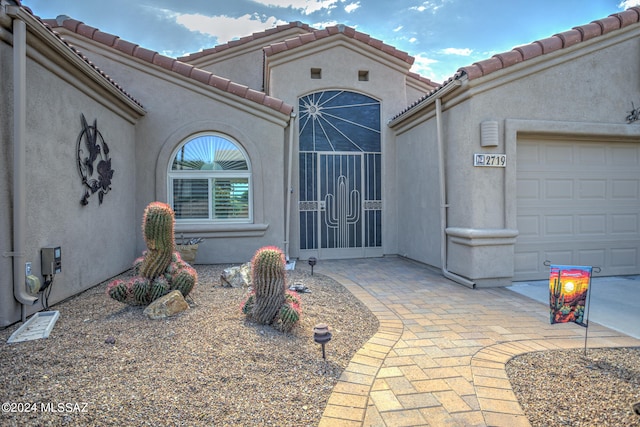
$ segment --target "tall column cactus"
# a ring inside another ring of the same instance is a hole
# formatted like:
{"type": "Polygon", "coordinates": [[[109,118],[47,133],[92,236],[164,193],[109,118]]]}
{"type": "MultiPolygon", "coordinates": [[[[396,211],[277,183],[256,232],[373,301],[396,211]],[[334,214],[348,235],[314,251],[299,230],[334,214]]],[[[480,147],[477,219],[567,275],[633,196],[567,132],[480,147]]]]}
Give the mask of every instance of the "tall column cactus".
{"type": "Polygon", "coordinates": [[[191,292],[197,282],[197,271],[181,259],[179,253],[174,251],[174,214],[169,205],[159,202],[151,202],[145,210],[143,221],[143,235],[148,249],[143,256],[135,260],[133,266],[134,276],[127,280],[116,279],[107,285],[107,293],[111,298],[124,303],[135,305],[146,305],[175,289],[179,290],[185,298],[191,292]]]}
{"type": "Polygon", "coordinates": [[[280,249],[276,247],[265,247],[258,250],[254,256],[252,262],[252,281],[255,293],[255,303],[251,314],[255,321],[261,324],[271,324],[281,308],[285,301],[285,259],[284,255],[280,249]]]}
{"type": "Polygon", "coordinates": [[[144,212],[143,225],[143,234],[148,251],[140,267],[140,272],[141,276],[151,279],[153,279],[163,274],[169,264],[170,264],[175,245],[174,240],[174,214],[169,205],[161,202],[152,202],[146,208],[144,212]]]}

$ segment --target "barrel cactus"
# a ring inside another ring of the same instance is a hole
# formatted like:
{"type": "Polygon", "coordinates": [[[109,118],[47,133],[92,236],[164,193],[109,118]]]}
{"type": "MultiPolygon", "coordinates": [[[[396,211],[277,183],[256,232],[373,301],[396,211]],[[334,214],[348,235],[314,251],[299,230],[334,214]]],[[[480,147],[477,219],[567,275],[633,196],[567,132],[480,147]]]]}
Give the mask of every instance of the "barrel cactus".
{"type": "Polygon", "coordinates": [[[297,323],[301,316],[301,302],[298,296],[287,290],[285,297],[285,303],[281,306],[276,319],[276,327],[283,331],[290,331],[297,323]]]}
{"type": "Polygon", "coordinates": [[[129,286],[127,286],[127,282],[125,280],[117,279],[109,283],[107,287],[107,294],[112,298],[116,300],[125,303],[129,298],[129,286]]]}
{"type": "Polygon", "coordinates": [[[147,206],[144,212],[143,223],[143,235],[148,250],[140,267],[140,274],[150,279],[154,279],[163,273],[171,261],[172,255],[175,250],[174,233],[174,214],[172,209],[166,204],[159,202],[153,202],[147,206]]]}
{"type": "Polygon", "coordinates": [[[285,261],[283,253],[277,247],[266,247],[258,250],[252,260],[252,281],[256,296],[256,300],[253,315],[255,321],[261,324],[270,324],[278,313],[285,300],[285,261]]]}
{"type": "Polygon", "coordinates": [[[283,252],[278,247],[271,246],[258,249],[252,260],[252,284],[254,289],[242,305],[242,312],[259,324],[272,325],[281,330],[289,332],[298,321],[301,315],[300,302],[297,296],[287,293],[286,288],[285,259],[283,252]]]}
{"type": "Polygon", "coordinates": [[[132,305],[146,305],[176,289],[185,297],[190,293],[197,281],[197,272],[187,263],[182,260],[179,253],[175,251],[174,232],[174,214],[172,209],[166,204],[159,202],[152,202],[145,210],[143,220],[143,234],[147,248],[142,257],[136,259],[133,263],[133,270],[134,276],[128,280],[116,279],[107,285],[107,294],[115,300],[132,305]]]}

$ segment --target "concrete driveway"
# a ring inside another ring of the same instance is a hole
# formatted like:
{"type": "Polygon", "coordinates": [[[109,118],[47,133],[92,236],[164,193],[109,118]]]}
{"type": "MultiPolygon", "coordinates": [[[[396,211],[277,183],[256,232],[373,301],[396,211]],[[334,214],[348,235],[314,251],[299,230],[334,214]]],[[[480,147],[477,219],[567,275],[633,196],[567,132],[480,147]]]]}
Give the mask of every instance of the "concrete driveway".
{"type": "MultiPolygon", "coordinates": [[[[640,338],[640,275],[629,276],[595,277],[591,279],[590,294],[589,320],[593,322],[636,338],[640,338]]],[[[549,306],[549,280],[542,281],[518,282],[507,288],[513,291],[531,298],[549,306]]]]}

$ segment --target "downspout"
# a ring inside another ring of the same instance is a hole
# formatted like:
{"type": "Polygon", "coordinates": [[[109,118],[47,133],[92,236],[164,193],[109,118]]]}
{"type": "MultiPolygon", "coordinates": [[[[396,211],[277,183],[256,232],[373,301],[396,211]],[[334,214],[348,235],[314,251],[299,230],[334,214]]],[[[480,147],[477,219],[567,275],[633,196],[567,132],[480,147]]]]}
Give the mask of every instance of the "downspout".
{"type": "Polygon", "coordinates": [[[442,112],[441,97],[444,93],[436,97],[435,101],[437,136],[438,155],[439,163],[440,211],[441,219],[441,271],[445,277],[458,283],[475,289],[475,282],[451,272],[447,270],[447,253],[448,243],[446,230],[447,228],[447,214],[446,177],[443,139],[442,120],[442,112]]]}
{"type": "Polygon", "coordinates": [[[25,139],[26,127],[26,23],[14,17],[13,22],[13,87],[14,95],[13,116],[14,120],[13,141],[13,284],[13,291],[15,299],[22,304],[21,311],[23,323],[26,319],[26,305],[33,305],[39,300],[35,297],[28,294],[26,290],[25,254],[26,214],[26,143],[25,139]]]}
{"type": "Polygon", "coordinates": [[[291,197],[293,191],[292,182],[292,169],[293,149],[295,126],[296,113],[291,111],[289,126],[288,168],[287,175],[287,197],[286,204],[285,227],[285,236],[284,240],[286,261],[289,262],[290,259],[289,254],[289,249],[290,227],[291,220],[290,216],[291,212],[291,197]]]}

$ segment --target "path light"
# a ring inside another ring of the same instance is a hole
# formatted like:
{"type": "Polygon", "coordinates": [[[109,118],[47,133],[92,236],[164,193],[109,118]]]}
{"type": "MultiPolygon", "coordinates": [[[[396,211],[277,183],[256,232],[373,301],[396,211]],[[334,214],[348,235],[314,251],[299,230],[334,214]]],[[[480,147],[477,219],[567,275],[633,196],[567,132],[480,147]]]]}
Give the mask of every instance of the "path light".
{"type": "Polygon", "coordinates": [[[317,262],[317,258],[313,257],[311,257],[308,259],[308,263],[311,267],[311,273],[313,276],[313,268],[316,264],[317,262]]]}
{"type": "Polygon", "coordinates": [[[326,360],[325,348],[325,344],[331,341],[332,335],[329,331],[328,325],[324,323],[318,323],[314,328],[314,341],[322,345],[322,357],[326,360]]]}

